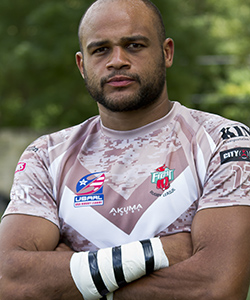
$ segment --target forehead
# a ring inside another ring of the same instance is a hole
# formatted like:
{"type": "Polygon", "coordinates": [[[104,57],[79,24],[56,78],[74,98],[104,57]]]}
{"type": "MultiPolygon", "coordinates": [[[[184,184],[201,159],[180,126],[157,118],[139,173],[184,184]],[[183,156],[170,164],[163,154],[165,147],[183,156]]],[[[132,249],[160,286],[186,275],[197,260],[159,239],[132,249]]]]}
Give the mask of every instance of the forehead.
{"type": "Polygon", "coordinates": [[[152,11],[141,1],[125,0],[118,0],[114,1],[101,1],[100,3],[96,2],[87,12],[80,27],[80,37],[83,47],[92,42],[98,40],[107,40],[116,41],[126,36],[141,35],[145,36],[150,39],[154,39],[157,35],[157,31],[152,11]]]}

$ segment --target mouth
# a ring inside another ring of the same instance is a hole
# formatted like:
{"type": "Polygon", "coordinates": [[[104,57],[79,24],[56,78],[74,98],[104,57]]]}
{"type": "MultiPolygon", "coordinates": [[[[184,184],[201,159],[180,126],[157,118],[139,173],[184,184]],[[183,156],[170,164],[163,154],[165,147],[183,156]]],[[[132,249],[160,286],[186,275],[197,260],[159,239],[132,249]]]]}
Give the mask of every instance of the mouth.
{"type": "Polygon", "coordinates": [[[125,87],[135,82],[135,79],[134,79],[130,77],[118,75],[111,77],[106,83],[111,86],[116,87],[125,87]]]}

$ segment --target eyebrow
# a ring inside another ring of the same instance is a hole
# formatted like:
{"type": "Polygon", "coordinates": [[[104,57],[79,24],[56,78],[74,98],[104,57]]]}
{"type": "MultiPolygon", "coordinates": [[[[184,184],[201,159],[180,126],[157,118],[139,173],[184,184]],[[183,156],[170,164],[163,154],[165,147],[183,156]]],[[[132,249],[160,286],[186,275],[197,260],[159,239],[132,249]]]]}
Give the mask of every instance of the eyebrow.
{"type": "Polygon", "coordinates": [[[121,41],[124,42],[132,42],[139,41],[143,41],[147,43],[149,43],[149,39],[147,37],[140,35],[135,35],[137,36],[133,36],[125,37],[121,38],[121,41]]]}
{"type": "MultiPolygon", "coordinates": [[[[130,42],[143,41],[148,44],[149,44],[150,40],[146,37],[141,35],[135,35],[137,36],[133,36],[123,37],[119,40],[123,43],[130,42]]],[[[87,50],[89,50],[93,48],[97,48],[108,44],[111,41],[107,40],[102,40],[100,41],[94,41],[88,44],[87,46],[87,50]]]]}
{"type": "Polygon", "coordinates": [[[104,40],[100,41],[96,41],[92,42],[87,45],[87,50],[91,50],[89,49],[94,48],[100,47],[108,43],[110,41],[108,40],[104,40]]]}

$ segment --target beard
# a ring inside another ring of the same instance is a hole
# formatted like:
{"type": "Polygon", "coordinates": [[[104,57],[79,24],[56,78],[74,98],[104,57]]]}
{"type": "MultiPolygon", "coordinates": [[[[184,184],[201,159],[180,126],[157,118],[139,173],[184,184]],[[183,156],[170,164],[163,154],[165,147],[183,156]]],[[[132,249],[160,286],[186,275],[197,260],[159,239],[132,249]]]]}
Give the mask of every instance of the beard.
{"type": "Polygon", "coordinates": [[[164,86],[166,82],[166,75],[164,59],[162,54],[162,58],[158,62],[154,68],[151,69],[154,70],[142,78],[137,74],[131,73],[121,70],[114,71],[108,76],[101,79],[100,85],[96,85],[97,80],[94,78],[89,78],[87,73],[84,69],[85,82],[85,86],[89,93],[95,101],[103,106],[107,109],[113,112],[125,112],[134,111],[143,108],[145,108],[156,102],[162,93],[164,86]],[[109,79],[117,75],[121,75],[128,76],[138,83],[140,87],[137,92],[133,94],[128,96],[122,95],[122,91],[126,89],[126,87],[121,87],[116,89],[116,92],[121,92],[121,95],[116,97],[109,97],[104,94],[104,86],[109,79]]]}

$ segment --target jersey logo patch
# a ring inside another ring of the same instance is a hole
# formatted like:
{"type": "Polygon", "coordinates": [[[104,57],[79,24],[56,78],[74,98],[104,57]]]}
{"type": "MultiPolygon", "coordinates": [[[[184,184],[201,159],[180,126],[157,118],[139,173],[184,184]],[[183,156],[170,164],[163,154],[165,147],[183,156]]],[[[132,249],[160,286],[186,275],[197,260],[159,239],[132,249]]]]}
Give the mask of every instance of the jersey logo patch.
{"type": "Polygon", "coordinates": [[[22,162],[19,162],[17,165],[15,172],[15,173],[19,172],[24,171],[25,167],[26,167],[26,163],[22,162]]]}
{"type": "Polygon", "coordinates": [[[250,161],[250,148],[233,148],[235,149],[231,149],[224,151],[220,152],[221,164],[222,164],[233,161],[250,161]]]}
{"type": "Polygon", "coordinates": [[[104,200],[103,187],[105,179],[105,175],[104,172],[95,172],[97,173],[92,173],[85,176],[81,178],[78,182],[76,186],[76,190],[77,196],[74,197],[74,207],[98,206],[100,206],[104,204],[104,200]]]}
{"type": "Polygon", "coordinates": [[[244,126],[234,126],[230,127],[222,128],[221,132],[222,134],[222,139],[224,140],[237,137],[250,137],[250,132],[249,128],[248,128],[244,126]]]}
{"type": "Polygon", "coordinates": [[[169,169],[164,163],[164,165],[156,169],[157,172],[155,172],[151,173],[151,183],[152,183],[156,184],[156,188],[164,191],[168,189],[170,186],[170,180],[171,182],[174,178],[174,169],[169,169]]]}

